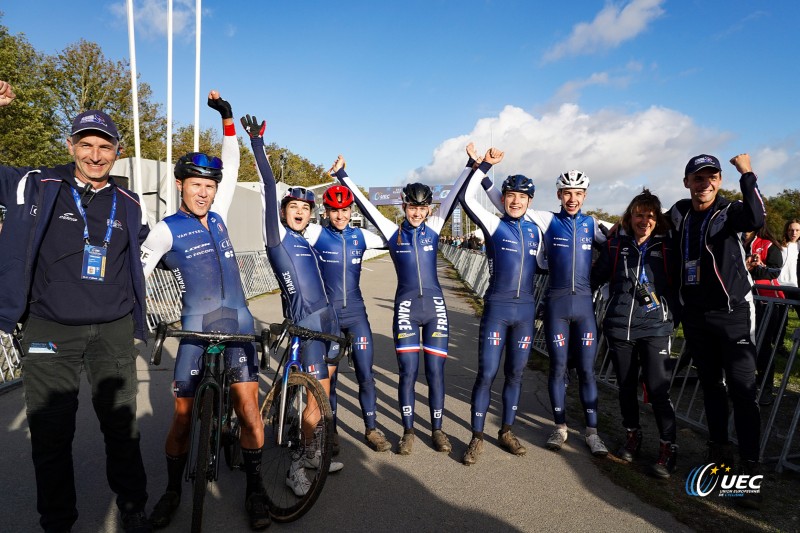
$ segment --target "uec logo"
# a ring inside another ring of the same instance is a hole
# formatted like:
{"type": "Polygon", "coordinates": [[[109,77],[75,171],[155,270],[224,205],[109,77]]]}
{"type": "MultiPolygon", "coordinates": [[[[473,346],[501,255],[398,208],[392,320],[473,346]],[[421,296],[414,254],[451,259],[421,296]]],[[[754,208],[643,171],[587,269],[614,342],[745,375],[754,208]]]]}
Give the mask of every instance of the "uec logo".
{"type": "Polygon", "coordinates": [[[688,495],[704,497],[712,493],[718,481],[717,477],[706,476],[707,471],[714,467],[715,463],[711,463],[704,466],[698,466],[691,470],[687,478],[685,488],[688,495]]]}

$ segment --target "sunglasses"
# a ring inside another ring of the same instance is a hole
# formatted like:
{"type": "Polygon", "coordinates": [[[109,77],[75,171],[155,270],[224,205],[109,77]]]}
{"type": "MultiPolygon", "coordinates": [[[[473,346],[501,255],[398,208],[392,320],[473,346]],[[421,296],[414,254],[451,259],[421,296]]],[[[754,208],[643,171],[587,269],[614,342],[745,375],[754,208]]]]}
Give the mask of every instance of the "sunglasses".
{"type": "Polygon", "coordinates": [[[191,161],[194,165],[207,168],[217,169],[221,170],[223,167],[221,159],[217,157],[211,157],[203,153],[192,153],[191,156],[191,161]]]}
{"type": "Polygon", "coordinates": [[[286,193],[286,197],[289,197],[311,203],[315,202],[315,196],[313,192],[305,188],[301,187],[293,187],[288,189],[286,193]]]}

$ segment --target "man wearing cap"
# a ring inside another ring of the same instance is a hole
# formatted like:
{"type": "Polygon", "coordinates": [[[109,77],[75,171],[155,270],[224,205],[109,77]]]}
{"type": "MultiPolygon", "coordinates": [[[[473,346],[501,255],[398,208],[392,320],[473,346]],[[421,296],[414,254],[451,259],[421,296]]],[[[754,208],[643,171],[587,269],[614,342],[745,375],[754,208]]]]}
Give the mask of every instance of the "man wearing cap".
{"type": "MultiPolygon", "coordinates": [[[[117,499],[124,531],[151,531],[144,510],[147,498],[146,478],[141,456],[136,415],[137,375],[134,336],[145,340],[145,282],[139,257],[141,244],[147,233],[137,195],[115,184],[109,174],[118,154],[119,134],[113,120],[102,111],[90,110],[76,116],[66,144],[75,162],[54,167],[22,168],[0,166],[0,201],[9,211],[0,241],[0,330],[10,331],[22,321],[23,381],[37,487],[37,506],[44,531],[68,531],[77,519],[72,452],[81,371],[85,369],[92,391],[92,403],[105,439],[107,480],[117,499]]],[[[0,80],[0,106],[10,105],[15,96],[9,84],[0,80]]]]}
{"type": "MultiPolygon", "coordinates": [[[[729,466],[732,461],[728,436],[728,394],[732,401],[742,472],[750,475],[756,468],[759,458],[760,422],[755,375],[756,359],[752,282],[745,265],[745,254],[740,237],[741,233],[758,229],[765,223],[765,209],[748,154],[739,154],[729,161],[741,175],[739,182],[743,197],[742,201],[732,201],[717,195],[722,183],[722,170],[719,160],[711,155],[701,154],[689,160],[685,168],[684,185],[690,192],[690,199],[679,200],[669,212],[676,231],[676,249],[681,251],[679,297],[683,307],[682,320],[687,347],[694,360],[702,387],[709,430],[709,450],[708,461],[729,466]]],[[[748,494],[735,500],[741,505],[757,509],[760,502],[760,494],[748,494]]]]}

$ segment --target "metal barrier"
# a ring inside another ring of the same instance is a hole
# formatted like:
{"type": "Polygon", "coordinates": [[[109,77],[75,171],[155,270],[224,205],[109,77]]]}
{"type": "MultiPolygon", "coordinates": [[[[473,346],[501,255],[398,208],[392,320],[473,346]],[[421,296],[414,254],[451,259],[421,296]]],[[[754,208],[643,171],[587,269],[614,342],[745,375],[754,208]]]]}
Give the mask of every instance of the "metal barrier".
{"type": "MultiPolygon", "coordinates": [[[[795,441],[800,423],[800,395],[794,390],[788,389],[789,377],[796,361],[800,337],[800,327],[791,334],[794,342],[787,359],[775,401],[768,409],[762,409],[762,437],[760,447],[760,460],[764,462],[775,462],[777,471],[787,468],[800,471],[800,464],[789,461],[800,459],[800,438],[795,441]]],[[[671,397],[678,419],[693,427],[707,431],[702,389],[690,355],[686,352],[683,339],[673,336],[670,355],[672,370],[671,397]]],[[[783,344],[783,336],[790,308],[800,309],[800,289],[780,286],[787,298],[776,298],[754,295],[755,304],[761,307],[762,312],[756,331],[756,347],[759,352],[764,342],[773,342],[769,337],[770,331],[779,333],[774,341],[766,368],[775,364],[776,355],[783,344]]],[[[440,248],[445,258],[450,261],[468,286],[480,297],[484,294],[488,280],[488,261],[482,253],[442,244],[440,248]]],[[[602,329],[598,328],[598,351],[595,369],[597,382],[616,389],[616,377],[602,329]]],[[[541,321],[537,312],[533,350],[547,357],[546,342],[541,321]]],[[[601,324],[605,314],[607,303],[607,297],[601,289],[594,294],[596,322],[601,324]]],[[[537,305],[541,301],[547,285],[547,275],[536,275],[534,280],[537,305]]],[[[759,390],[763,389],[770,373],[766,372],[758,384],[759,390]]],[[[729,434],[734,435],[732,409],[729,434]]]]}
{"type": "Polygon", "coordinates": [[[0,386],[16,379],[20,377],[19,364],[20,366],[20,354],[15,348],[11,333],[5,333],[0,336],[0,386]]]}

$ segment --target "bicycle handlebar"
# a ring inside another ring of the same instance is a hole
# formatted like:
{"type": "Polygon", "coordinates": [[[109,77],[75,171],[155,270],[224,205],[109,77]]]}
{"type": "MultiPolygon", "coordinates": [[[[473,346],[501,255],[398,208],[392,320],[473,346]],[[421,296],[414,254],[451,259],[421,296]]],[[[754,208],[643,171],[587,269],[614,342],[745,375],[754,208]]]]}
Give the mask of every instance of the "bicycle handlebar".
{"type": "MultiPolygon", "coordinates": [[[[262,354],[266,354],[270,339],[270,335],[268,330],[262,330],[260,335],[215,332],[202,332],[183,330],[169,329],[165,322],[161,322],[157,325],[153,349],[150,364],[156,366],[160,365],[164,341],[167,337],[182,338],[187,338],[207,341],[211,344],[219,344],[225,342],[256,342],[262,346],[262,354]]],[[[262,355],[262,366],[263,368],[265,359],[262,355]]]]}
{"type": "Polygon", "coordinates": [[[277,347],[285,336],[297,337],[308,340],[318,340],[334,342],[339,344],[338,354],[334,357],[330,358],[325,355],[325,362],[328,364],[337,364],[344,356],[351,357],[353,336],[350,332],[345,336],[341,336],[324,333],[308,329],[304,327],[293,324],[287,319],[283,322],[270,324],[269,329],[270,334],[276,339],[273,345],[273,349],[277,347]]]}

